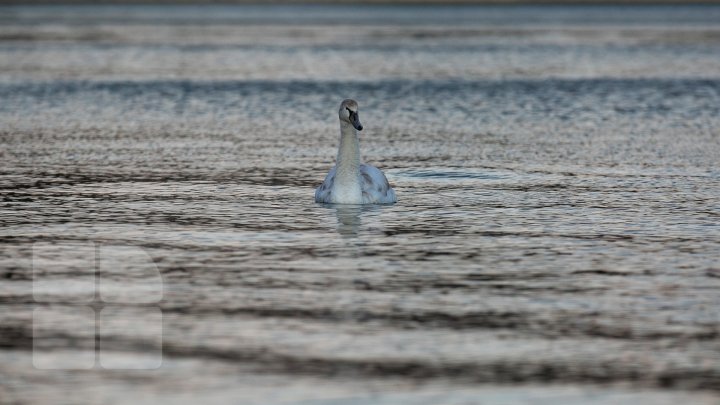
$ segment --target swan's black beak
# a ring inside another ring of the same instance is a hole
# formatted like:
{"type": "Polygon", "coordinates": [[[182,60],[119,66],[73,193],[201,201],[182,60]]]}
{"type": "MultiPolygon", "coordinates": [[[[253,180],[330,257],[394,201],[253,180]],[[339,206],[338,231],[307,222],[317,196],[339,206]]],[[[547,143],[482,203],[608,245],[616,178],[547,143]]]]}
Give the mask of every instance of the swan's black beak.
{"type": "Polygon", "coordinates": [[[363,128],[362,124],[360,123],[358,114],[356,113],[352,113],[350,116],[351,122],[353,126],[356,130],[361,131],[363,128]]]}

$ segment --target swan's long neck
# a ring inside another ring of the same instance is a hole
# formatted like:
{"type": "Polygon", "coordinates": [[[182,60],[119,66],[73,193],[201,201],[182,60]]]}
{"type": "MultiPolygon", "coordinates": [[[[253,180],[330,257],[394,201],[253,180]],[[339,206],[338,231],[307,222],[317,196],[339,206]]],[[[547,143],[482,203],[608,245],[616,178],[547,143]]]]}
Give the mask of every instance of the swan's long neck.
{"type": "Polygon", "coordinates": [[[355,128],[347,122],[341,121],[340,126],[341,133],[339,150],[337,155],[336,174],[334,185],[334,193],[338,203],[356,203],[358,204],[362,202],[362,195],[360,179],[360,159],[359,142],[355,128]]]}
{"type": "Polygon", "coordinates": [[[348,169],[342,171],[349,172],[354,172],[359,175],[360,158],[359,143],[356,131],[350,124],[343,121],[341,121],[340,127],[341,131],[339,151],[338,150],[337,161],[338,172],[342,169],[348,169]]]}

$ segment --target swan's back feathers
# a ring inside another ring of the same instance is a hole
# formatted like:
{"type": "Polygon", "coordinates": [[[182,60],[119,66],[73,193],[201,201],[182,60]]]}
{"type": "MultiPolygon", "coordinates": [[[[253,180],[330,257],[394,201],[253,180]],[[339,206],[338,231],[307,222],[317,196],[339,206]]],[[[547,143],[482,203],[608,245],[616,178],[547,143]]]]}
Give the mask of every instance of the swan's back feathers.
{"type": "MultiPolygon", "coordinates": [[[[360,182],[362,194],[362,204],[391,204],[396,202],[396,195],[382,171],[370,165],[365,164],[361,164],[359,169],[360,175],[360,182]]],[[[337,165],[330,170],[323,183],[317,189],[315,195],[315,201],[321,203],[333,203],[333,198],[332,194],[334,185],[337,165]]]]}
{"type": "Polygon", "coordinates": [[[361,164],[360,166],[362,197],[363,195],[363,204],[373,203],[376,204],[390,204],[396,202],[396,196],[387,179],[383,172],[377,168],[373,166],[365,164],[361,164]]]}
{"type": "Polygon", "coordinates": [[[334,183],[336,171],[337,166],[334,166],[329,172],[326,177],[322,184],[317,188],[315,195],[315,201],[319,203],[332,203],[332,188],[334,183]]]}

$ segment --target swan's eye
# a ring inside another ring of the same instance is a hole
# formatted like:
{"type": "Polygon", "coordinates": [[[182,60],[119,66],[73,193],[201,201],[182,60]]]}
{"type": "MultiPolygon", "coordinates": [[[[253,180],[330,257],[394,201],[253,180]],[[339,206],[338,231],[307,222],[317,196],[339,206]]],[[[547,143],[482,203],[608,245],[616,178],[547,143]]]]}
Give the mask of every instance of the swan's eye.
{"type": "Polygon", "coordinates": [[[353,111],[346,107],[346,109],[351,117],[353,115],[353,111]]]}

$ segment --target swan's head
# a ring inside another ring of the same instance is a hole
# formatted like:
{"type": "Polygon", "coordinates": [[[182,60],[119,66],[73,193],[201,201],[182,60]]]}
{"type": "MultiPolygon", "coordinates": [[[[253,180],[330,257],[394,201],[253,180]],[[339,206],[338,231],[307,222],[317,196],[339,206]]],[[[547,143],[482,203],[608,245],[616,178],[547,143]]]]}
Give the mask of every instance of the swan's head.
{"type": "Polygon", "coordinates": [[[359,120],[358,111],[358,105],[356,101],[351,99],[346,99],[341,103],[339,111],[339,118],[341,122],[345,122],[350,123],[353,127],[359,131],[364,129],[359,120]]]}

